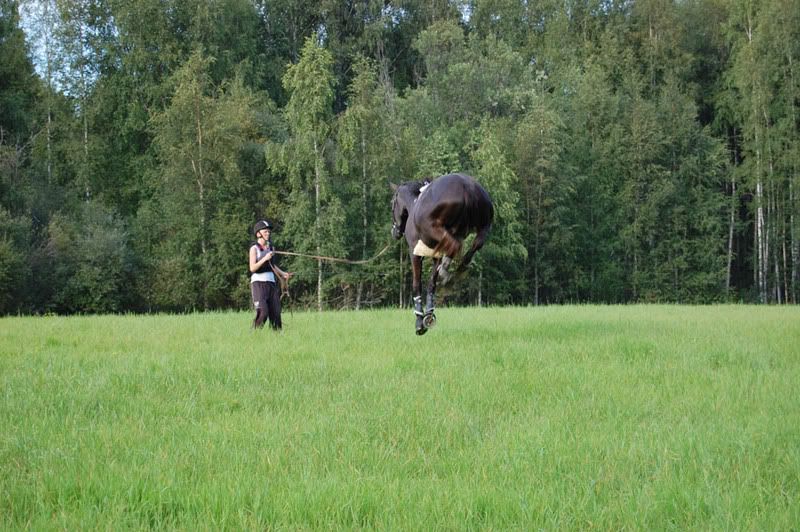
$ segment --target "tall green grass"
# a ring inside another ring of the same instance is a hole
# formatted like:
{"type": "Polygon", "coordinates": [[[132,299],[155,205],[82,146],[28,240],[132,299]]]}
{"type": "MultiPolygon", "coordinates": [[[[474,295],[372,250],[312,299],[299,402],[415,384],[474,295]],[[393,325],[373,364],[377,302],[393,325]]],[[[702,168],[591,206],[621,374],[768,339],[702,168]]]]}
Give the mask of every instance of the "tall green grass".
{"type": "Polygon", "coordinates": [[[283,333],[249,330],[250,313],[218,313],[172,316],[4,318],[0,328],[0,529],[72,529],[483,529],[797,529],[800,512],[800,308],[736,306],[573,306],[539,308],[439,309],[439,325],[424,337],[415,337],[411,311],[286,313],[283,333]]]}

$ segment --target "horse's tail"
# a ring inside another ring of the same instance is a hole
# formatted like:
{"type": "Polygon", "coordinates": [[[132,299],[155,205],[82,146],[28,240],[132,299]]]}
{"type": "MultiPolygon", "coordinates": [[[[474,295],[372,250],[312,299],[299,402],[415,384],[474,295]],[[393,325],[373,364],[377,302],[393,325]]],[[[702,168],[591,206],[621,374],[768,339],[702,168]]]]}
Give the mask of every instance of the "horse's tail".
{"type": "Polygon", "coordinates": [[[488,193],[476,180],[472,179],[468,186],[464,187],[464,210],[467,220],[468,226],[479,232],[484,227],[492,224],[494,216],[494,208],[491,198],[488,193]]]}

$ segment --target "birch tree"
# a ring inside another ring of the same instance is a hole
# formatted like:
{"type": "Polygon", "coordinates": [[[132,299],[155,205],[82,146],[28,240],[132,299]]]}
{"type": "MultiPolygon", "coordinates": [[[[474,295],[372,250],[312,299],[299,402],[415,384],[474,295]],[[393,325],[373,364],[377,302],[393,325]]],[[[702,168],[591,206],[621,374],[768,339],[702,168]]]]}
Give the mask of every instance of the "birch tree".
{"type": "Polygon", "coordinates": [[[59,15],[59,23],[56,27],[56,36],[62,56],[61,70],[57,73],[59,88],[75,102],[76,114],[80,124],[79,135],[76,144],[81,147],[73,152],[74,163],[84,199],[88,200],[96,191],[97,187],[94,182],[97,178],[93,169],[92,146],[90,116],[92,111],[90,99],[101,71],[105,53],[108,48],[106,44],[113,36],[114,30],[108,3],[98,0],[56,0],[55,4],[59,15]]]}
{"type": "Polygon", "coordinates": [[[771,238],[774,243],[771,269],[774,275],[774,288],[770,291],[779,302],[796,302],[798,289],[798,261],[800,257],[797,229],[798,208],[797,191],[800,168],[800,75],[797,68],[800,57],[800,2],[796,0],[768,0],[757,13],[758,22],[753,40],[764,83],[767,100],[765,121],[769,124],[768,148],[769,156],[768,173],[772,190],[772,225],[771,238]],[[781,18],[782,24],[773,23],[781,18]]]}
{"type": "Polygon", "coordinates": [[[21,10],[25,15],[32,54],[38,65],[39,73],[44,83],[43,97],[46,116],[44,123],[45,165],[48,184],[53,182],[54,151],[53,146],[53,102],[57,89],[55,76],[60,64],[56,40],[56,30],[59,24],[58,11],[55,0],[27,1],[21,5],[21,10]]]}
{"type": "Polygon", "coordinates": [[[253,112],[256,100],[254,95],[244,87],[241,77],[217,87],[211,82],[208,70],[213,59],[196,50],[171,79],[175,91],[169,106],[162,112],[155,114],[151,120],[161,165],[153,185],[158,204],[148,207],[163,210],[162,221],[156,223],[166,229],[163,241],[154,244],[157,250],[156,279],[162,293],[168,294],[164,301],[173,304],[185,301],[188,306],[197,305],[207,308],[227,304],[226,295],[231,293],[231,285],[238,281],[243,259],[229,252],[220,254],[219,249],[227,242],[237,242],[242,251],[246,249],[246,227],[253,222],[247,219],[246,200],[243,196],[246,187],[238,167],[239,154],[244,145],[254,138],[253,112]]]}
{"type": "MultiPolygon", "coordinates": [[[[380,223],[381,215],[385,215],[385,201],[375,201],[388,199],[385,166],[388,139],[382,120],[383,96],[374,65],[363,56],[359,56],[354,63],[354,76],[348,91],[349,97],[347,110],[340,116],[337,136],[339,148],[339,167],[344,176],[349,176],[351,199],[348,219],[359,219],[360,224],[352,224],[349,233],[357,244],[356,258],[366,259],[376,252],[375,246],[387,239],[380,237],[384,224],[380,223]]],[[[366,277],[372,274],[368,265],[357,274],[355,302],[356,310],[361,307],[366,277]]]]}
{"type": "MultiPolygon", "coordinates": [[[[289,66],[283,79],[284,86],[290,97],[285,109],[285,116],[290,136],[286,143],[278,149],[270,152],[273,156],[269,162],[275,169],[286,171],[289,176],[290,190],[289,198],[290,207],[286,217],[286,229],[297,251],[316,255],[329,254],[340,256],[345,248],[342,236],[345,219],[343,210],[331,182],[327,161],[332,136],[334,83],[331,54],[321,46],[316,34],[306,39],[298,62],[289,66]]],[[[323,309],[323,261],[318,258],[316,274],[316,304],[319,311],[323,309]]],[[[297,271],[302,275],[308,273],[301,266],[297,271]]]]}
{"type": "Polygon", "coordinates": [[[753,216],[753,274],[758,300],[765,304],[768,300],[769,254],[770,254],[768,204],[767,196],[769,189],[764,187],[767,174],[766,150],[768,129],[765,95],[766,88],[757,56],[755,41],[757,21],[757,11],[755,3],[749,0],[743,0],[733,5],[731,25],[731,38],[733,42],[733,64],[729,74],[731,82],[735,88],[739,103],[741,129],[743,136],[743,159],[739,169],[747,185],[754,193],[752,212],[753,216]]]}

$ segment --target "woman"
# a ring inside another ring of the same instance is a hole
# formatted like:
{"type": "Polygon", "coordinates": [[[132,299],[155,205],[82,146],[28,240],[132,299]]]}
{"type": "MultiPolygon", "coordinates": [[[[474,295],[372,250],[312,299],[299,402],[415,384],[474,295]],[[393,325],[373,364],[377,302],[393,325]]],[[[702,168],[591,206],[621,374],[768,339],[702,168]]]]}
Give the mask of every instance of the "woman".
{"type": "Polygon", "coordinates": [[[293,274],[288,272],[284,272],[273,263],[274,251],[270,239],[272,226],[267,221],[263,220],[256,223],[254,230],[257,241],[251,245],[249,252],[249,269],[251,273],[251,290],[256,311],[253,327],[257,329],[262,328],[267,319],[274,330],[282,329],[281,314],[280,289],[277,283],[276,274],[287,281],[293,274]]]}

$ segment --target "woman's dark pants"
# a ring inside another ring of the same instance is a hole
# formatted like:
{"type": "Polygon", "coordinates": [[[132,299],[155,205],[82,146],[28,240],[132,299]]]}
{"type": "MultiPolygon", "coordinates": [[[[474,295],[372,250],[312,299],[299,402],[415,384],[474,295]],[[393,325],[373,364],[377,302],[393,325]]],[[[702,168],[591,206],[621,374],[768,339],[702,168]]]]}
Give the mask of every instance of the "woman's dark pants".
{"type": "Polygon", "coordinates": [[[256,311],[256,315],[252,326],[257,329],[263,327],[264,323],[268,320],[272,328],[277,330],[282,328],[280,292],[276,283],[270,282],[255,281],[251,283],[251,290],[256,311]]]}

